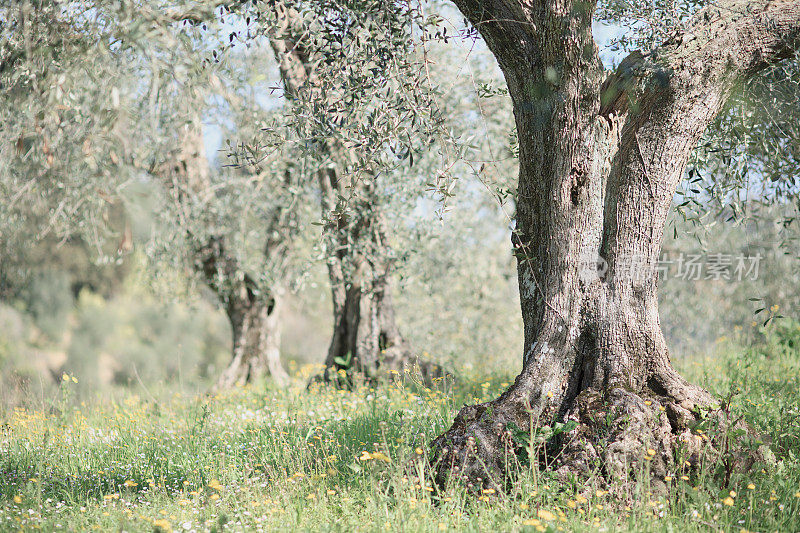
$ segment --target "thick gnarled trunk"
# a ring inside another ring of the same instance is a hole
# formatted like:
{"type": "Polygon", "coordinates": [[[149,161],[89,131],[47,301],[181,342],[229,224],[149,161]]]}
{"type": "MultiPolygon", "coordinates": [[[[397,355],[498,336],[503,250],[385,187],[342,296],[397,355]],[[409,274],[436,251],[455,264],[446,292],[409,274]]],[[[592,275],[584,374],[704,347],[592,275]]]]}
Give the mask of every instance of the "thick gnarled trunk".
{"type": "Polygon", "coordinates": [[[328,219],[323,231],[331,289],[334,325],[322,380],[349,387],[358,380],[370,382],[383,378],[396,379],[410,373],[430,387],[449,375],[439,365],[418,358],[400,332],[396,323],[390,284],[390,276],[393,262],[387,241],[384,220],[377,201],[374,197],[374,182],[362,182],[357,185],[363,197],[355,199],[351,210],[332,219],[330,214],[336,212],[337,202],[345,185],[334,170],[329,169],[320,173],[320,188],[322,192],[322,216],[328,219]]]}
{"type": "Polygon", "coordinates": [[[391,297],[386,276],[376,273],[366,278],[363,272],[358,273],[356,279],[348,283],[344,281],[337,267],[333,266],[331,270],[334,317],[333,334],[325,362],[325,371],[322,377],[325,381],[332,381],[344,386],[352,385],[355,381],[376,381],[383,378],[398,379],[410,374],[413,379],[418,378],[428,385],[436,384],[449,375],[438,365],[417,358],[396,325],[391,297]],[[361,283],[368,282],[368,291],[361,283]]]}
{"type": "MultiPolygon", "coordinates": [[[[513,102],[520,148],[517,230],[512,235],[518,266],[525,339],[523,370],[509,389],[495,401],[462,409],[450,430],[434,442],[435,477],[442,483],[451,477],[462,478],[475,487],[503,488],[508,463],[520,449],[514,433],[571,420],[578,426],[549,443],[555,468],[586,475],[598,467],[623,493],[631,487],[626,482],[645,460],[655,481],[719,452],[690,431],[716,402],[707,392],[686,382],[673,370],[659,320],[657,302],[657,264],[667,214],[690,153],[736,81],[791,53],[800,43],[800,2],[779,2],[746,7],[744,1],[704,9],[695,19],[688,37],[677,37],[652,54],[633,53],[605,80],[591,32],[593,4],[560,0],[533,5],[515,0],[454,0],[460,9],[482,34],[504,72],[513,102]]],[[[717,410],[716,423],[726,424],[724,413],[717,410]]]]}
{"type": "MultiPolygon", "coordinates": [[[[574,429],[550,444],[549,456],[557,458],[547,466],[569,473],[590,475],[601,465],[601,473],[615,480],[615,489],[623,492],[629,488],[625,483],[646,457],[650,473],[656,482],[686,469],[686,465],[677,463],[676,449],[683,449],[682,459],[696,466],[706,451],[691,429],[700,419],[700,413],[716,403],[706,391],[688,383],[673,370],[658,319],[657,302],[654,295],[616,290],[601,281],[585,284],[577,280],[570,291],[574,295],[567,306],[548,306],[532,326],[538,333],[534,341],[527,346],[525,366],[509,390],[494,402],[462,409],[449,432],[435,441],[435,459],[439,461],[438,480],[443,483],[453,474],[481,487],[503,488],[507,466],[521,449],[514,439],[514,432],[530,433],[531,429],[571,421],[579,423],[574,429]]],[[[553,285],[545,278],[540,278],[542,286],[553,285]]]]}
{"type": "Polygon", "coordinates": [[[271,377],[280,387],[287,384],[289,378],[280,361],[280,312],[281,288],[266,289],[258,285],[251,276],[242,270],[238,261],[227,252],[224,238],[208,238],[206,245],[195,248],[195,268],[204,278],[208,286],[220,299],[231,325],[232,337],[232,356],[229,364],[220,375],[211,390],[217,392],[236,386],[242,386],[263,377],[271,377]]]}

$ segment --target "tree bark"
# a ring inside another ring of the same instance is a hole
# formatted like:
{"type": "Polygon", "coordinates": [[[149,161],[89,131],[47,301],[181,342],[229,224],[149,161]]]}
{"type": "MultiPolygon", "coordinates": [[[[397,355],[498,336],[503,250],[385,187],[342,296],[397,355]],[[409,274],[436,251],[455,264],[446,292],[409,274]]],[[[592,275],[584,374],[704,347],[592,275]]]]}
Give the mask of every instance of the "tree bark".
{"type": "MultiPolygon", "coordinates": [[[[729,2],[699,11],[687,33],[680,34],[650,54],[632,53],[612,75],[605,75],[590,31],[594,5],[562,0],[543,2],[455,0],[456,5],[482,34],[504,72],[513,103],[520,147],[517,226],[512,239],[517,258],[525,338],[522,372],[507,391],[490,403],[462,408],[450,430],[432,443],[436,479],[442,484],[453,475],[478,488],[503,488],[509,462],[521,448],[515,437],[568,420],[577,423],[576,428],[549,441],[552,468],[587,475],[597,467],[623,492],[645,457],[655,482],[687,465],[678,459],[679,448],[692,466],[708,455],[719,458],[719,450],[692,433],[692,428],[717,401],[705,391],[688,383],[673,369],[659,321],[657,298],[657,265],[667,213],[689,157],[704,130],[719,111],[734,84],[771,63],[791,55],[800,42],[800,2],[729,2]]],[[[724,412],[716,411],[716,421],[726,424],[724,412]]]]}
{"type": "Polygon", "coordinates": [[[289,378],[280,361],[280,323],[279,318],[280,298],[276,293],[265,297],[253,292],[244,283],[236,297],[230,297],[226,306],[226,312],[232,327],[233,352],[231,362],[222,373],[216,383],[213,390],[217,391],[247,384],[268,375],[279,385],[285,385],[289,378]]]}
{"type": "MultiPolygon", "coordinates": [[[[370,381],[414,368],[427,385],[450,375],[435,363],[418,359],[396,325],[391,292],[392,253],[386,237],[384,217],[373,179],[347,175],[347,154],[334,140],[321,143],[320,152],[327,161],[327,166],[318,171],[321,215],[325,223],[322,236],[331,287],[334,325],[322,380],[348,386],[360,379],[370,381]],[[339,200],[349,196],[352,202],[343,210],[339,200]]],[[[276,24],[270,31],[270,42],[279,65],[286,95],[290,100],[313,99],[321,96],[313,67],[318,59],[303,40],[313,37],[305,28],[302,16],[292,7],[281,1],[272,3],[276,24]]]]}
{"type": "MultiPolygon", "coordinates": [[[[281,387],[288,382],[288,375],[280,362],[280,287],[261,288],[227,248],[224,235],[197,235],[189,221],[185,229],[192,255],[192,265],[223,306],[230,323],[232,332],[232,359],[212,387],[210,392],[219,392],[225,389],[250,383],[259,378],[269,376],[281,387]]],[[[168,190],[172,191],[177,208],[184,211],[182,218],[191,219],[189,208],[192,196],[210,188],[208,163],[205,155],[199,122],[195,120],[180,133],[180,147],[162,167],[158,173],[165,180],[168,190]]],[[[266,229],[265,256],[286,253],[286,245],[282,214],[276,210],[266,229]]]]}

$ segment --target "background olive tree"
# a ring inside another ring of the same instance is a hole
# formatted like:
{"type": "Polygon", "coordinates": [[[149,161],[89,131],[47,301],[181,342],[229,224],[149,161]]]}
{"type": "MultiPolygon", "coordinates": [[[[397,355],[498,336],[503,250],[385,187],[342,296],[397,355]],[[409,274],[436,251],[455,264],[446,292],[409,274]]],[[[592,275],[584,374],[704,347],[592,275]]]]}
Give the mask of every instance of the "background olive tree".
{"type": "MultiPolygon", "coordinates": [[[[209,288],[228,314],[233,334],[234,358],[217,383],[219,387],[242,383],[265,373],[286,379],[278,358],[277,301],[293,271],[288,258],[302,208],[288,150],[281,151],[282,161],[273,157],[252,163],[229,160],[214,169],[208,164],[200,117],[229,102],[226,120],[229,143],[238,144],[237,135],[247,136],[270,120],[268,102],[257,102],[255,94],[268,91],[246,78],[247,58],[237,51],[223,62],[216,57],[232,48],[232,40],[214,47],[214,39],[221,40],[212,30],[221,26],[212,9],[188,12],[151,5],[144,9],[134,3],[96,3],[77,6],[46,2],[39,6],[24,4],[8,11],[10,26],[5,48],[7,131],[16,141],[3,146],[16,151],[8,156],[3,185],[13,192],[5,206],[3,245],[23,249],[25,239],[40,239],[49,234],[96,243],[95,261],[118,262],[133,249],[134,241],[129,222],[118,234],[109,235],[108,206],[136,208],[137,197],[149,195],[158,216],[139,243],[149,259],[169,259],[175,267],[186,263],[209,288]],[[188,14],[210,18],[204,31],[183,22],[188,14]],[[107,253],[110,238],[119,243],[107,253]]],[[[15,269],[8,260],[2,269],[7,275],[15,269]]]]}

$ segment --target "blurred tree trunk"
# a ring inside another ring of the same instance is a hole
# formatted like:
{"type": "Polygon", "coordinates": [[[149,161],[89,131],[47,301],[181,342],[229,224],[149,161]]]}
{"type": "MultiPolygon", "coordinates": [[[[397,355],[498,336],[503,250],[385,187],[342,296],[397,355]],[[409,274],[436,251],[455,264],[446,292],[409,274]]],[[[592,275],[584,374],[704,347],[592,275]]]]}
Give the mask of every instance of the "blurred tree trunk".
{"type": "MultiPolygon", "coordinates": [[[[354,379],[372,380],[406,370],[417,369],[427,384],[447,374],[440,366],[417,358],[397,327],[391,295],[392,252],[387,242],[380,198],[375,194],[373,177],[356,177],[343,174],[347,159],[338,146],[329,141],[320,149],[329,159],[331,165],[318,171],[321,199],[321,213],[324,220],[323,239],[332,294],[334,326],[322,379],[335,381],[341,385],[350,385],[354,379]],[[348,204],[341,203],[343,197],[351,197],[348,204]]],[[[270,42],[279,65],[287,97],[294,100],[322,97],[314,84],[313,57],[303,40],[312,38],[304,27],[302,15],[279,0],[273,4],[277,23],[270,33],[270,42]]]]}
{"type": "Polygon", "coordinates": [[[232,357],[230,363],[221,374],[211,391],[218,391],[237,386],[241,386],[266,376],[272,377],[280,386],[288,382],[288,375],[282,367],[280,359],[280,292],[276,290],[266,293],[260,290],[247,274],[237,272],[235,264],[231,265],[220,240],[214,239],[210,244],[198,251],[199,268],[203,273],[210,287],[215,288],[221,272],[230,272],[234,277],[227,279],[227,288],[214,291],[224,299],[226,314],[231,324],[232,336],[232,357]]]}
{"type": "MultiPolygon", "coordinates": [[[[286,384],[288,377],[280,362],[280,330],[279,305],[281,288],[275,287],[264,288],[260,286],[227,248],[225,236],[201,234],[191,227],[192,218],[187,211],[185,229],[192,252],[194,268],[221,303],[231,324],[232,336],[232,357],[229,365],[220,375],[211,391],[217,391],[251,382],[260,377],[269,376],[280,385],[286,384]]],[[[210,187],[209,172],[199,120],[195,119],[184,127],[180,135],[180,147],[159,172],[180,208],[189,209],[192,195],[205,191],[210,187]]],[[[269,256],[286,253],[286,244],[283,240],[283,232],[276,226],[282,222],[282,213],[275,212],[271,221],[265,251],[269,256]]]]}
{"type": "Polygon", "coordinates": [[[675,191],[693,149],[736,83],[778,60],[792,56],[800,41],[800,2],[727,2],[702,9],[685,35],[680,34],[649,55],[634,52],[611,74],[605,76],[591,32],[594,4],[561,0],[534,5],[518,0],[454,0],[484,39],[502,67],[513,103],[520,148],[517,226],[514,235],[525,336],[522,371],[511,387],[494,401],[460,410],[450,430],[433,443],[437,480],[442,484],[452,475],[480,488],[502,490],[510,458],[521,451],[519,435],[531,435],[535,426],[546,432],[565,422],[565,433],[547,440],[548,465],[568,476],[604,472],[614,490],[630,494],[645,458],[654,489],[664,488],[663,479],[706,458],[730,468],[749,465],[757,454],[730,454],[724,433],[735,424],[707,391],[690,384],[673,369],[659,321],[657,294],[658,263],[665,223],[675,191]],[[721,429],[719,440],[706,441],[691,433],[695,425],[710,417],[721,429]]]}
{"type": "MultiPolygon", "coordinates": [[[[353,213],[343,215],[325,226],[326,249],[339,251],[328,256],[328,268],[331,285],[334,323],[332,337],[325,363],[326,368],[323,379],[349,384],[355,377],[370,380],[401,375],[406,372],[418,373],[425,383],[431,383],[447,374],[438,365],[417,358],[396,325],[390,283],[392,261],[386,239],[383,220],[377,208],[377,200],[371,200],[371,184],[363,184],[363,193],[368,196],[359,200],[352,208],[353,213]]],[[[323,214],[334,212],[336,196],[341,193],[335,186],[336,174],[331,170],[320,173],[320,186],[323,193],[323,214]]]]}

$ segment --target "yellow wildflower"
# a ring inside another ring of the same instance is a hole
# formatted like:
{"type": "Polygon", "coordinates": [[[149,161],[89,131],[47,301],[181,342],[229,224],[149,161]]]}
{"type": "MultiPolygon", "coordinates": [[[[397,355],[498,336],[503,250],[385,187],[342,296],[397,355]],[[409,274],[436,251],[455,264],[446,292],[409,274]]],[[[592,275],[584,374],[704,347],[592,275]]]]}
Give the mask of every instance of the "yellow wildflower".
{"type": "Polygon", "coordinates": [[[158,519],[153,521],[153,525],[154,527],[159,528],[165,531],[171,531],[171,524],[165,519],[158,519]]]}
{"type": "Polygon", "coordinates": [[[549,521],[553,521],[556,520],[556,516],[552,513],[548,511],[543,509],[538,509],[537,514],[538,518],[549,521]]]}
{"type": "Polygon", "coordinates": [[[374,452],[370,454],[372,459],[379,460],[387,463],[391,463],[391,459],[385,454],[381,452],[374,452]]]}

